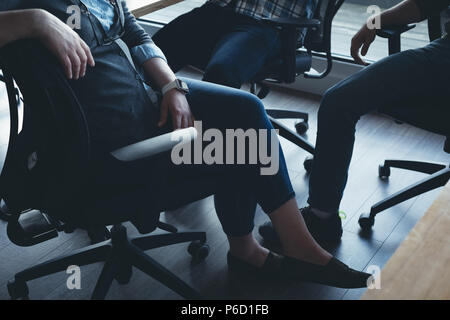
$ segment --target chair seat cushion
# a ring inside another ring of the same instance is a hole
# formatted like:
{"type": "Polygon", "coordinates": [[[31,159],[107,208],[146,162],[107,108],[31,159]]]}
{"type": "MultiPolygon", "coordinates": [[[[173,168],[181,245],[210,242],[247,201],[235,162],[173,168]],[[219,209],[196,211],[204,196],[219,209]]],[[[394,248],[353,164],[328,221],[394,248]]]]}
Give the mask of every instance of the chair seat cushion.
{"type": "Polygon", "coordinates": [[[381,108],[379,111],[395,119],[435,133],[446,137],[450,137],[450,109],[447,105],[443,106],[439,104],[428,103],[426,108],[422,107],[413,107],[412,104],[403,105],[399,105],[395,108],[381,108]]]}
{"type": "Polygon", "coordinates": [[[159,161],[166,162],[171,161],[164,156],[157,159],[137,161],[130,163],[123,163],[112,157],[108,156],[98,160],[98,164],[92,168],[92,177],[89,182],[82,197],[74,200],[63,208],[54,208],[51,212],[51,216],[80,228],[85,229],[92,225],[111,225],[123,222],[130,221],[140,233],[149,233],[156,229],[161,211],[175,210],[185,205],[212,195],[217,188],[217,180],[213,177],[198,177],[194,175],[188,178],[181,176],[174,170],[169,171],[159,161]]]}
{"type": "MultiPolygon", "coordinates": [[[[280,56],[269,61],[261,70],[254,79],[255,82],[261,81],[267,79],[273,79],[281,82],[286,84],[283,74],[283,60],[280,56]]],[[[295,70],[297,74],[303,74],[311,69],[312,61],[312,57],[310,53],[304,52],[297,52],[296,57],[295,66],[295,70]]]]}

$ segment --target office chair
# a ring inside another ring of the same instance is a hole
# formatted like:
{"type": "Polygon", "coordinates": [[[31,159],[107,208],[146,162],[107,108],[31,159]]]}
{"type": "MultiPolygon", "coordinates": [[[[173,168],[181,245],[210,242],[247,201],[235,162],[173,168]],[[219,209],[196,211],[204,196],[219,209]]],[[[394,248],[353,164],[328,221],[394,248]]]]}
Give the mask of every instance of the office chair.
{"type": "MultiPolygon", "coordinates": [[[[397,160],[386,160],[383,164],[379,166],[378,172],[380,179],[388,179],[391,173],[391,168],[398,168],[425,173],[431,175],[418,182],[394,194],[372,206],[370,212],[361,214],[358,221],[360,226],[363,230],[370,230],[374,224],[376,215],[381,212],[400,203],[424,193],[445,185],[450,179],[450,165],[415,161],[397,160]]],[[[380,112],[384,113],[394,118],[398,124],[405,122],[423,129],[429,131],[442,135],[446,138],[444,145],[444,151],[450,154],[450,111],[443,109],[440,115],[432,114],[423,108],[419,110],[414,110],[409,106],[403,106],[392,111],[385,111],[381,108],[380,112]]],[[[401,34],[413,28],[413,25],[378,30],[377,34],[389,40],[389,54],[394,54],[400,52],[400,38],[401,34]]],[[[430,41],[440,38],[442,34],[440,19],[440,15],[436,15],[428,20],[430,41]]]]}
{"type": "MultiPolygon", "coordinates": [[[[331,29],[333,18],[344,2],[344,0],[319,0],[312,19],[296,18],[284,18],[262,19],[262,22],[276,27],[280,29],[282,40],[282,49],[281,54],[267,62],[254,78],[250,80],[250,91],[261,99],[265,98],[271,90],[265,82],[284,84],[293,83],[297,76],[303,75],[307,79],[321,79],[327,76],[332,68],[331,41],[331,29]],[[326,70],[318,72],[312,68],[312,58],[313,52],[325,54],[327,63],[326,70]],[[299,30],[307,28],[304,44],[298,41],[299,30]],[[303,46],[307,51],[299,51],[303,46]],[[260,89],[257,94],[258,85],[260,89]]],[[[301,136],[308,130],[308,114],[301,112],[267,108],[267,113],[274,128],[279,130],[280,135],[311,154],[314,154],[314,146],[301,136]],[[296,132],[282,123],[279,119],[302,119],[296,125],[296,132]]],[[[309,166],[309,158],[304,163],[305,168],[309,166]]]]}
{"type": "MultiPolygon", "coordinates": [[[[10,217],[8,209],[4,200],[2,196],[0,194],[0,220],[7,221],[10,217]]],[[[19,110],[22,106],[22,102],[23,104],[22,98],[21,98],[19,89],[16,86],[14,89],[16,95],[17,107],[19,110]]],[[[1,73],[0,75],[0,82],[5,83],[6,83],[4,77],[1,73]]]]}
{"type": "MultiPolygon", "coordinates": [[[[176,228],[159,221],[160,212],[188,203],[189,199],[175,199],[172,208],[156,208],[150,203],[148,191],[144,186],[108,189],[104,190],[89,177],[95,168],[90,143],[88,126],[81,107],[59,66],[45,48],[35,41],[25,40],[7,46],[0,51],[0,63],[6,84],[10,107],[10,136],[5,163],[0,178],[0,193],[7,204],[10,216],[7,227],[8,236],[12,242],[20,246],[31,246],[56,237],[60,231],[71,232],[76,228],[88,229],[92,225],[112,226],[109,239],[37,265],[17,273],[8,284],[8,290],[12,299],[28,299],[29,294],[26,282],[65,270],[71,265],[82,266],[98,262],[105,262],[91,299],[104,299],[114,278],[120,285],[128,283],[132,275],[132,267],[136,267],[183,297],[190,299],[200,299],[200,294],[143,251],[179,243],[191,242],[187,250],[198,261],[205,259],[209,252],[205,232],[177,232],[176,228]],[[14,80],[19,87],[24,99],[24,116],[22,130],[18,134],[18,113],[14,80]],[[129,237],[122,222],[130,221],[143,236],[129,237]],[[147,234],[159,228],[168,233],[147,234]]],[[[169,152],[175,143],[165,135],[146,140],[105,154],[105,157],[121,164],[150,156],[157,157],[169,152]]],[[[190,128],[178,132],[186,138],[194,139],[196,129],[190,128]]],[[[160,190],[161,194],[173,193],[184,194],[175,186],[170,186],[170,190],[160,190]]],[[[208,195],[198,195],[200,199],[208,195]]]]}
{"type": "MultiPolygon", "coordinates": [[[[284,18],[262,19],[263,22],[276,27],[280,30],[282,42],[281,54],[270,60],[250,82],[250,91],[261,99],[265,98],[271,89],[264,82],[283,84],[294,83],[296,78],[301,75],[309,79],[321,79],[327,76],[332,68],[331,37],[332,21],[345,0],[319,0],[312,19],[296,18],[284,18]],[[327,63],[325,70],[318,72],[312,68],[312,58],[313,52],[325,54],[327,63]],[[298,41],[300,29],[307,28],[304,43],[298,41]],[[261,89],[256,93],[258,85],[261,89]],[[299,51],[302,47],[306,51],[299,51]]],[[[274,127],[279,130],[280,135],[311,154],[314,154],[314,146],[300,136],[308,130],[308,114],[301,112],[267,108],[267,113],[274,127]],[[279,121],[279,119],[302,119],[295,125],[296,133],[279,121]]],[[[310,160],[306,159],[304,165],[306,169],[310,166],[310,160]]]]}

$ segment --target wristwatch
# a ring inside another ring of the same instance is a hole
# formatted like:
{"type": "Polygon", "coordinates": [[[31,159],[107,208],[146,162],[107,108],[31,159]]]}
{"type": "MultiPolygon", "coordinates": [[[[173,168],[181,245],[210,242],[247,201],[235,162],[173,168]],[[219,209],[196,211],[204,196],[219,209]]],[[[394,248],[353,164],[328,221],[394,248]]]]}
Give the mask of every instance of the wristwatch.
{"type": "Polygon", "coordinates": [[[179,79],[175,79],[175,80],[169,83],[163,87],[161,91],[162,93],[162,95],[164,95],[169,91],[173,89],[176,89],[181,92],[185,94],[189,93],[189,88],[187,84],[183,81],[179,79]]]}

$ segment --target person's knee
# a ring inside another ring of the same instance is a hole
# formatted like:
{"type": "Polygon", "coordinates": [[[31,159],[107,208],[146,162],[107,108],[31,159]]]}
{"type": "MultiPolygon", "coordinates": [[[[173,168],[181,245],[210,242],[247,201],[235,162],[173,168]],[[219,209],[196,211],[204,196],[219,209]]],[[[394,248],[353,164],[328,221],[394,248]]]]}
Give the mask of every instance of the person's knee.
{"type": "Polygon", "coordinates": [[[322,99],[318,114],[318,118],[319,122],[328,123],[331,121],[334,122],[340,119],[347,119],[351,118],[354,113],[353,111],[355,107],[355,101],[345,88],[342,86],[337,85],[327,90],[322,99]]]}
{"type": "Polygon", "coordinates": [[[260,99],[256,96],[247,92],[243,92],[243,93],[239,95],[239,99],[238,103],[236,103],[235,107],[236,113],[238,113],[241,118],[247,120],[247,125],[250,127],[260,127],[267,122],[267,116],[264,105],[260,99]]]}
{"type": "Polygon", "coordinates": [[[235,69],[233,65],[224,61],[213,63],[207,66],[203,79],[205,81],[227,86],[235,88],[240,88],[242,85],[237,72],[233,69],[235,69]]]}

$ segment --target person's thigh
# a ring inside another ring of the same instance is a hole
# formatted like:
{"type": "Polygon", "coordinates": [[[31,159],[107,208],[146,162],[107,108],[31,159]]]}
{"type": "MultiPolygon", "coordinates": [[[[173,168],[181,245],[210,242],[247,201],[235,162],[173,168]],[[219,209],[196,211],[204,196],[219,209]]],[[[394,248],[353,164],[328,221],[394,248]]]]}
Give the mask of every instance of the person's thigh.
{"type": "Polygon", "coordinates": [[[211,57],[205,70],[204,80],[237,88],[252,79],[261,69],[268,59],[278,54],[281,46],[279,33],[277,29],[257,23],[242,23],[238,22],[232,29],[222,36],[215,46],[211,57]]]}
{"type": "Polygon", "coordinates": [[[388,111],[396,108],[408,106],[412,108],[425,107],[437,101],[449,101],[450,95],[448,88],[450,77],[450,40],[438,40],[423,48],[409,50],[390,56],[371,65],[333,87],[328,91],[322,104],[323,108],[332,113],[350,113],[355,116],[360,116],[374,110],[388,111]]]}
{"type": "Polygon", "coordinates": [[[271,129],[273,128],[267,116],[263,103],[256,96],[241,90],[211,83],[184,78],[190,89],[187,99],[196,120],[201,120],[204,129],[211,128],[215,128],[221,130],[241,128],[244,129],[271,129]]]}
{"type": "Polygon", "coordinates": [[[223,32],[226,25],[225,17],[222,8],[211,4],[206,4],[178,17],[157,32],[152,38],[156,45],[161,48],[165,55],[171,68],[176,71],[187,65],[201,65],[205,66],[215,45],[223,32]]]}
{"type": "Polygon", "coordinates": [[[425,71],[421,74],[417,74],[409,71],[407,83],[410,89],[410,94],[402,102],[397,105],[391,104],[380,106],[379,111],[413,124],[423,127],[428,127],[432,122],[441,132],[445,128],[449,128],[448,124],[450,120],[450,92],[449,88],[450,80],[450,39],[440,39],[423,48],[411,51],[410,54],[418,56],[423,59],[422,66],[425,71]]]}

